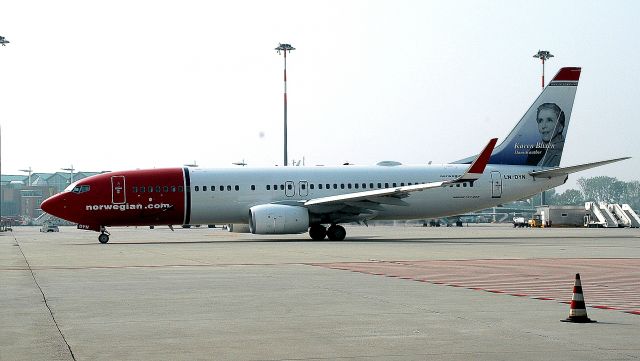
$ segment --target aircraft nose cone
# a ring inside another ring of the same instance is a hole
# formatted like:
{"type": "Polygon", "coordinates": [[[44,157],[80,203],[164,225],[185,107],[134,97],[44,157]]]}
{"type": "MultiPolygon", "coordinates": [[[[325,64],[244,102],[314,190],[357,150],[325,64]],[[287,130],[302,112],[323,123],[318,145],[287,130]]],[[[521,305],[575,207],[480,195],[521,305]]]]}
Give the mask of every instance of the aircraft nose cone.
{"type": "Polygon", "coordinates": [[[45,212],[54,216],[61,218],[63,218],[62,215],[64,212],[64,200],[61,194],[57,194],[45,200],[41,205],[41,209],[45,212]]]}

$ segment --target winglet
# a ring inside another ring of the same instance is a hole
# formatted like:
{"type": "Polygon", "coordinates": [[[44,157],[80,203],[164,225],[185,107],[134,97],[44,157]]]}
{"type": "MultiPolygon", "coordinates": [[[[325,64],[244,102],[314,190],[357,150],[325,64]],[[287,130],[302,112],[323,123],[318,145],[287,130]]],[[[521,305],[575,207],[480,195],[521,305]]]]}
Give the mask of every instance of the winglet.
{"type": "Polygon", "coordinates": [[[482,175],[489,160],[495,146],[497,142],[497,138],[492,138],[483,150],[471,164],[469,168],[465,172],[462,176],[458,178],[455,182],[459,182],[472,181],[479,179],[482,175]]]}

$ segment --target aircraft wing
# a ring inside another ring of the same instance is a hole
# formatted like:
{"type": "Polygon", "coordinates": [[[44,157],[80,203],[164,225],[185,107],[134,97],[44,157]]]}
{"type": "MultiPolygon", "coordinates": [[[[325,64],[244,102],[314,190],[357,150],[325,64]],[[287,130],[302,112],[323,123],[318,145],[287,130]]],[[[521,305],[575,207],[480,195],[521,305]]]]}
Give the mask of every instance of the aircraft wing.
{"type": "MultiPolygon", "coordinates": [[[[497,137],[490,140],[483,150],[464,173],[458,179],[404,186],[344,194],[307,200],[303,205],[313,211],[315,209],[319,211],[326,206],[344,206],[359,209],[363,209],[380,210],[379,204],[398,205],[398,206],[407,205],[401,198],[405,198],[413,192],[442,187],[450,184],[462,182],[471,182],[479,179],[482,175],[497,141],[497,137]]],[[[329,207],[333,210],[337,207],[329,207]]]]}
{"type": "Polygon", "coordinates": [[[561,176],[565,176],[569,174],[585,170],[604,165],[628,159],[632,157],[622,157],[624,158],[619,158],[608,160],[578,165],[565,167],[560,167],[530,172],[529,174],[533,177],[540,177],[549,178],[561,176]]]}

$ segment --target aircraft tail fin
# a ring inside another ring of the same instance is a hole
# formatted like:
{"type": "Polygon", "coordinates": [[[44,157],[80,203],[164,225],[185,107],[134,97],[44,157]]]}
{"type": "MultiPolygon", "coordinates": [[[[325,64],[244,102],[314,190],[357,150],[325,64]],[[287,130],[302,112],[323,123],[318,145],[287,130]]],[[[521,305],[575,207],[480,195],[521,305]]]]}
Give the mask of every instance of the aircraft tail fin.
{"type": "MultiPolygon", "coordinates": [[[[566,67],[559,70],[558,72],[501,144],[496,147],[491,156],[488,164],[528,165],[544,167],[555,167],[559,166],[569,125],[571,114],[581,70],[579,67],[566,67]]],[[[476,157],[469,157],[454,163],[469,163],[476,157]]]]}

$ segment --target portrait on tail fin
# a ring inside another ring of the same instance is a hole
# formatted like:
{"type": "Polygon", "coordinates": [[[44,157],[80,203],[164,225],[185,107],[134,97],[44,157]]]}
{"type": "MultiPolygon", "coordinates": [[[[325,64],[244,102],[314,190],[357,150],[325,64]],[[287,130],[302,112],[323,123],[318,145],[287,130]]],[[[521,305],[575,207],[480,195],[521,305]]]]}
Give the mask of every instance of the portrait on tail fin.
{"type": "Polygon", "coordinates": [[[559,165],[564,144],[564,139],[563,132],[565,128],[565,115],[561,108],[555,103],[543,103],[537,108],[536,117],[536,121],[541,138],[536,144],[536,146],[530,150],[527,159],[527,165],[534,165],[548,167],[559,165]]]}

